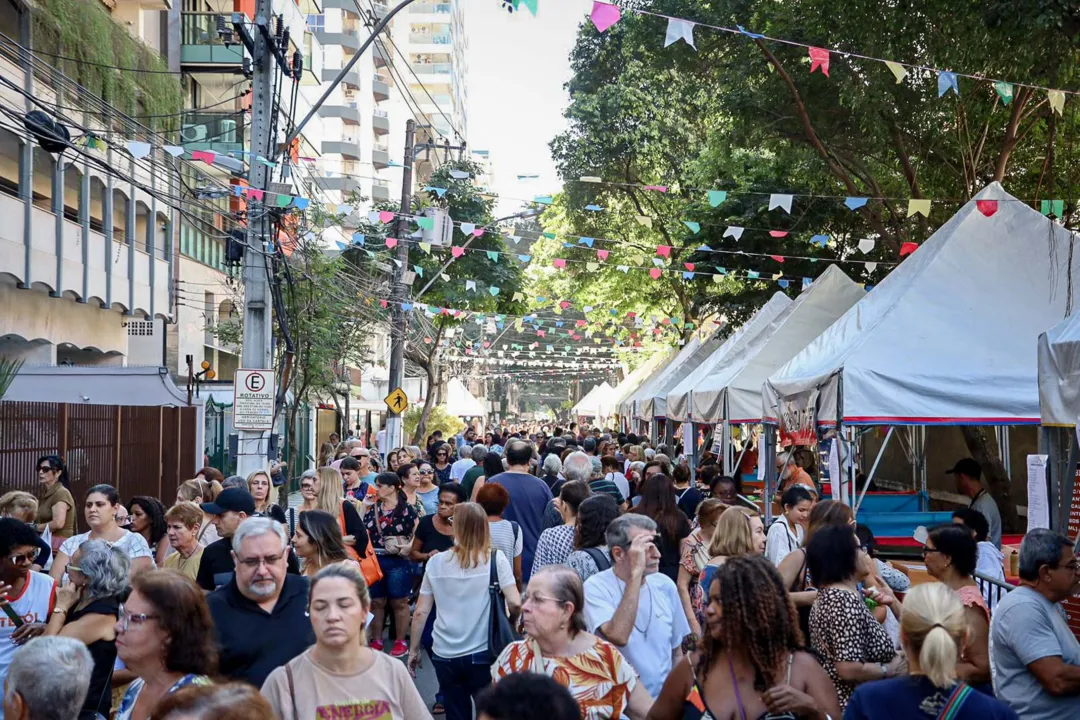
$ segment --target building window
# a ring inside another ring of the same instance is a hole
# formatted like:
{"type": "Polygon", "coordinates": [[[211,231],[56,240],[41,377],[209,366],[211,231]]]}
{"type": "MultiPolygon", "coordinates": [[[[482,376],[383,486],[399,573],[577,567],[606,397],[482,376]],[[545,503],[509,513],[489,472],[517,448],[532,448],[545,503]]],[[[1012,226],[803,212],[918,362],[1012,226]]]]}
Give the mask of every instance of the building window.
{"type": "Polygon", "coordinates": [[[129,320],[127,323],[127,333],[129,337],[150,337],[154,335],[154,322],[151,320],[129,320]]]}
{"type": "Polygon", "coordinates": [[[307,26],[310,31],[315,32],[323,32],[325,29],[325,16],[321,14],[309,14],[307,17],[307,26]]]}

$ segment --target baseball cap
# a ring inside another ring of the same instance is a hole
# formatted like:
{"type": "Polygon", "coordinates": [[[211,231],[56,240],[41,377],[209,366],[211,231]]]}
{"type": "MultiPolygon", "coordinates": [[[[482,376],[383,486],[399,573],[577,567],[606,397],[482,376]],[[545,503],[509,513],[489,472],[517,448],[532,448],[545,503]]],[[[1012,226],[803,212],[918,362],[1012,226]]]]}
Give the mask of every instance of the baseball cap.
{"type": "Polygon", "coordinates": [[[214,515],[222,515],[228,511],[243,512],[251,516],[255,511],[255,504],[252,495],[246,490],[242,488],[229,488],[220,492],[214,502],[201,504],[202,511],[214,515]]]}
{"type": "Polygon", "coordinates": [[[946,474],[960,474],[979,479],[981,478],[981,467],[978,462],[971,458],[965,458],[956,462],[953,468],[946,471],[946,474]]]}

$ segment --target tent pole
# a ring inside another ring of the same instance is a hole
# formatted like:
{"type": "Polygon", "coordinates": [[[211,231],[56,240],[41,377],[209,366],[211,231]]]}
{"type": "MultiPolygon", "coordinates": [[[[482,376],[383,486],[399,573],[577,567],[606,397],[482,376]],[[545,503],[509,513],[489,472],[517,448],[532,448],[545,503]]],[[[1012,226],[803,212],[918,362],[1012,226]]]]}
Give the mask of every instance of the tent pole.
{"type": "Polygon", "coordinates": [[[723,470],[725,476],[731,477],[731,453],[730,449],[731,439],[730,426],[726,418],[722,421],[722,441],[723,463],[723,470]]]}
{"type": "Polygon", "coordinates": [[[890,426],[886,436],[881,446],[864,484],[861,494],[854,508],[854,513],[856,515],[867,492],[869,485],[872,481],[881,460],[895,430],[895,426],[890,426]]]}
{"type": "Polygon", "coordinates": [[[926,446],[927,426],[920,426],[919,431],[920,440],[919,447],[920,493],[920,499],[921,511],[925,511],[929,509],[927,479],[926,446]]]}
{"type": "Polygon", "coordinates": [[[733,472],[737,472],[739,467],[748,447],[749,444],[744,438],[742,450],[739,453],[733,467],[733,472]]]}
{"type": "Polygon", "coordinates": [[[774,426],[764,424],[758,443],[758,457],[759,469],[763,471],[764,479],[765,497],[767,501],[763,503],[765,514],[765,526],[770,525],[773,519],[771,511],[772,507],[772,497],[775,492],[776,484],[775,442],[776,430],[774,426]]]}

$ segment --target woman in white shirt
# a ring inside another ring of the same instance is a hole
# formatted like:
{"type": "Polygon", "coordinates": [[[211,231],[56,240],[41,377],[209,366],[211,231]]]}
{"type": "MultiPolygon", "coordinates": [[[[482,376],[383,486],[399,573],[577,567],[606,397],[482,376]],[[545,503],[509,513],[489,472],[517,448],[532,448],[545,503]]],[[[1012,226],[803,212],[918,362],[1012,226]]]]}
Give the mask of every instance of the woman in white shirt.
{"type": "Polygon", "coordinates": [[[153,556],[146,540],[141,534],[128,531],[120,527],[116,520],[120,505],[119,495],[114,487],[104,484],[92,486],[88,491],[84,507],[84,517],[91,531],[70,537],[62,543],[52,564],[50,574],[58,583],[62,581],[71,558],[82,544],[88,540],[104,540],[109,546],[122,550],[131,560],[131,576],[154,567],[153,556]]]}
{"type": "Polygon", "coordinates": [[[428,560],[414,614],[408,665],[413,669],[419,667],[422,633],[433,604],[439,607],[433,626],[432,660],[444,699],[446,720],[470,720],[472,716],[472,698],[491,683],[489,669],[495,658],[488,646],[490,608],[489,577],[494,563],[498,583],[513,622],[520,610],[521,601],[510,563],[502,552],[492,547],[487,512],[477,503],[463,503],[455,507],[453,518],[455,545],[450,551],[438,553],[428,560]]]}
{"type": "Polygon", "coordinates": [[[805,536],[805,527],[813,502],[813,497],[807,489],[801,486],[793,486],[784,492],[781,498],[782,513],[768,529],[765,556],[776,566],[791,552],[801,547],[805,536]]]}

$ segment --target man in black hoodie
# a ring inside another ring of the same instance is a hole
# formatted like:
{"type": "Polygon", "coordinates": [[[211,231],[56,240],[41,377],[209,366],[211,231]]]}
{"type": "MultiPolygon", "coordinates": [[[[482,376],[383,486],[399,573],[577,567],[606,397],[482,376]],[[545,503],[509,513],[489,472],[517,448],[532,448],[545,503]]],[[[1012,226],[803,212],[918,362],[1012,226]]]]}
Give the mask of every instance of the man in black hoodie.
{"type": "Polygon", "coordinates": [[[244,520],[237,529],[232,539],[235,573],[230,582],[207,596],[207,601],[215,627],[220,653],[220,675],[261,687],[269,673],[297,656],[314,643],[315,637],[307,612],[308,579],[286,572],[288,545],[284,526],[269,518],[254,517],[244,520]]]}

